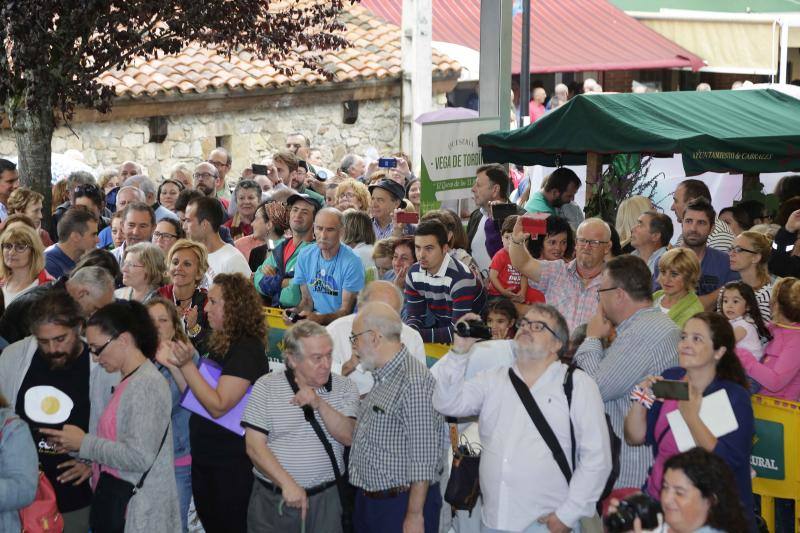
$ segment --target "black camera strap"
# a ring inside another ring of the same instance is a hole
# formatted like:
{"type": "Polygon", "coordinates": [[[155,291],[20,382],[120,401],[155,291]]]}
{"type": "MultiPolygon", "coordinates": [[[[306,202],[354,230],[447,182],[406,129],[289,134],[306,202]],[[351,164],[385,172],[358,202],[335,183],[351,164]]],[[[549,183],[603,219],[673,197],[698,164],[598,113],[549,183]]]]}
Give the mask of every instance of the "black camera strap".
{"type": "Polygon", "coordinates": [[[565,477],[568,483],[571,481],[572,471],[563,450],[554,433],[537,404],[530,391],[526,383],[516,375],[513,368],[509,368],[508,373],[513,386],[535,426],[551,451],[557,464],[565,477]]]}
{"type": "MultiPolygon", "coordinates": [[[[311,426],[318,438],[321,442],[328,456],[332,466],[343,512],[343,515],[352,512],[347,495],[347,481],[339,468],[331,443],[325,435],[321,427],[314,414],[314,410],[308,405],[303,405],[302,409],[306,420],[311,426]]],[[[292,369],[288,368],[285,371],[286,378],[292,390],[296,394],[299,390],[292,369]]],[[[332,375],[329,379],[328,385],[332,385],[332,375]]]]}

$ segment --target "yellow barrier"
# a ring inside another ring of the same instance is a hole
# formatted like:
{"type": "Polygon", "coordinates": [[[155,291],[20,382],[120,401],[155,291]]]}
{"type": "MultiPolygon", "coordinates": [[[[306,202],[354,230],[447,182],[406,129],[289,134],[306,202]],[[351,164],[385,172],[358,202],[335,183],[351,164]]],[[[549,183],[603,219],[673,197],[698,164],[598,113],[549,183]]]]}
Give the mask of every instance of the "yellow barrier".
{"type": "Polygon", "coordinates": [[[752,398],[755,421],[754,447],[751,456],[751,465],[756,472],[756,476],[753,481],[753,493],[761,495],[761,513],[771,531],[775,531],[775,513],[774,502],[775,498],[795,500],[795,522],[794,531],[800,531],[800,473],[800,403],[787,401],[755,394],[752,398]]]}
{"type": "MultiPolygon", "coordinates": [[[[283,362],[282,355],[282,339],[285,333],[288,328],[284,322],[282,316],[283,310],[278,308],[265,307],[264,310],[266,322],[269,327],[269,336],[268,359],[273,362],[283,362]]],[[[446,354],[451,346],[443,344],[426,343],[425,346],[428,367],[432,366],[436,361],[446,354]]]]}

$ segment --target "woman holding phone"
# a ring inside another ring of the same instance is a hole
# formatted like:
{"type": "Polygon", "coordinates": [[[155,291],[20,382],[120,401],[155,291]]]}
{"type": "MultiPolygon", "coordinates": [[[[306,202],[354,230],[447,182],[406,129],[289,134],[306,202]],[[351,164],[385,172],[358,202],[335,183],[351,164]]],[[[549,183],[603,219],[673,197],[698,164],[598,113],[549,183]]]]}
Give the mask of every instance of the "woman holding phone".
{"type": "Polygon", "coordinates": [[[729,322],[717,313],[702,312],[695,315],[685,323],[678,347],[679,366],[668,369],[660,376],[650,376],[634,388],[631,408],[625,420],[624,435],[627,443],[632,446],[646,444],[654,447],[654,462],[645,485],[645,492],[655,499],[659,499],[667,460],[680,452],[668,415],[677,411],[687,426],[695,445],[720,456],[733,470],[739,494],[749,522],[754,525],[753,502],[750,472],[750,453],[754,428],[753,412],[745,373],[735,353],[735,336],[729,322]],[[703,398],[723,390],[739,427],[717,437],[700,417],[700,408],[703,398]],[[660,392],[673,398],[658,398],[653,392],[654,383],[667,381],[678,381],[663,389],[675,389],[670,392],[660,392]],[[688,397],[687,401],[674,399],[681,396],[688,397]]]}

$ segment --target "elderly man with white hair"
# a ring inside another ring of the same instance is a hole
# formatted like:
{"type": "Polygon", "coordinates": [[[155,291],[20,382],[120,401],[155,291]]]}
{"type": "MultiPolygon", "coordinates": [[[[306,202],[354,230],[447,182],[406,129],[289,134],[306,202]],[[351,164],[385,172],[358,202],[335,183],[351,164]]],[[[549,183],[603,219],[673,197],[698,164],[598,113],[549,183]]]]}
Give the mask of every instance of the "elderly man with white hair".
{"type": "Polygon", "coordinates": [[[248,531],[295,531],[299,530],[341,532],[343,510],[337,485],[345,469],[344,448],[352,443],[358,400],[357,387],[349,380],[331,372],[332,339],[323,326],[311,321],[303,321],[291,327],[283,338],[286,369],[262,376],[254,385],[242,419],[248,456],[253,461],[255,478],[248,511],[248,531]]]}
{"type": "Polygon", "coordinates": [[[539,260],[534,258],[528,253],[525,243],[531,236],[523,231],[522,222],[523,216],[517,220],[511,239],[509,253],[512,264],[519,272],[530,280],[531,286],[543,292],[547,302],[552,304],[565,318],[571,330],[588,321],[595,314],[598,304],[597,290],[600,284],[600,274],[603,268],[606,254],[611,249],[611,231],[607,223],[598,218],[589,218],[578,226],[576,242],[576,257],[572,262],[539,260]]]}
{"type": "Polygon", "coordinates": [[[86,266],[72,273],[66,284],[67,293],[80,305],[84,317],[88,318],[98,309],[114,301],[114,291],[115,287],[114,280],[107,270],[96,266],[86,266]]]}
{"type": "MultiPolygon", "coordinates": [[[[348,377],[357,385],[359,394],[364,395],[372,389],[374,382],[373,375],[362,366],[354,353],[349,338],[352,331],[355,318],[355,314],[349,314],[333,321],[326,328],[333,341],[333,371],[348,377]]],[[[385,281],[373,281],[362,290],[358,297],[358,309],[371,302],[384,302],[400,313],[404,302],[403,295],[399,288],[391,282],[385,281]]],[[[408,325],[402,324],[401,340],[411,355],[422,363],[426,365],[426,356],[423,341],[419,333],[408,325]]]]}

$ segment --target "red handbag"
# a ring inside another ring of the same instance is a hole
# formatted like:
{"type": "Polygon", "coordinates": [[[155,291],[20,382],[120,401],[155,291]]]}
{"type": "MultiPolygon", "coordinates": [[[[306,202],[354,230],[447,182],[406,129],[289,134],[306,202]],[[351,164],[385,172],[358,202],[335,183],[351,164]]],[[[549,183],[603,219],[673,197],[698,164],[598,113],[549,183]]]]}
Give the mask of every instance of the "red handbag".
{"type": "Polygon", "coordinates": [[[64,523],[62,515],[59,512],[57,505],[55,492],[50,482],[44,474],[40,471],[38,485],[34,501],[28,506],[19,511],[19,515],[23,533],[62,533],[64,528],[64,523]]]}

